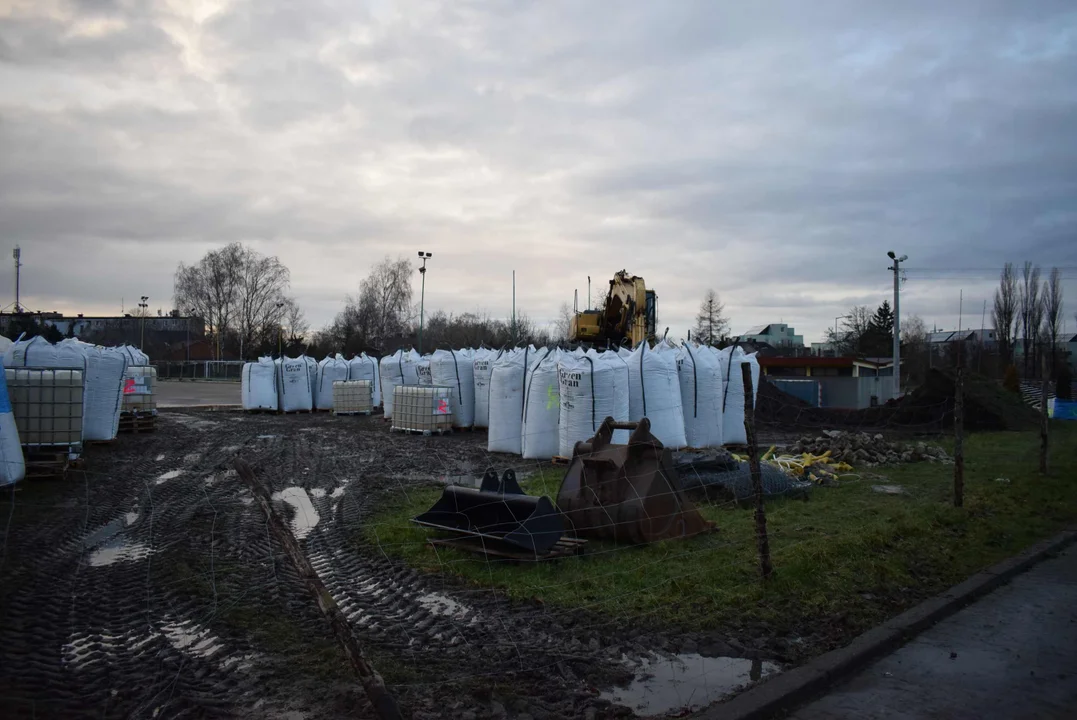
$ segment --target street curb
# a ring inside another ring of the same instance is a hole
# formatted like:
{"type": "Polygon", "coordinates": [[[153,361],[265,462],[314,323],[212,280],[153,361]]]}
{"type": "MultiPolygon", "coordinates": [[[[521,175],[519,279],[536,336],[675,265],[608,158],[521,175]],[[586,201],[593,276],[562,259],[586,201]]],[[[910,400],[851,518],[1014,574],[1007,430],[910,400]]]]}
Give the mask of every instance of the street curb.
{"type": "Polygon", "coordinates": [[[917,634],[954,613],[1077,540],[1077,530],[1070,529],[1032,546],[1024,551],[977,574],[890,620],[858,636],[849,645],[826,653],[804,665],[785,672],[736,696],[729,701],[712,706],[693,716],[701,720],[763,720],[804,703],[879,657],[902,645],[917,634]]]}

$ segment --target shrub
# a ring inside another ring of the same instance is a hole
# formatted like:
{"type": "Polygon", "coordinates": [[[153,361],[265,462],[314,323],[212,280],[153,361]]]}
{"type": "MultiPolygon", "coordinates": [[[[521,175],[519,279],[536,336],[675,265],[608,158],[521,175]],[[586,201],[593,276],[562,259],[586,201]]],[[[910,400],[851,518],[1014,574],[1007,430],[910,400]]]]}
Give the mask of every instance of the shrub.
{"type": "Polygon", "coordinates": [[[1006,389],[1016,394],[1020,394],[1020,385],[1017,370],[1015,364],[1010,364],[1006,370],[1003,385],[1006,389]]]}

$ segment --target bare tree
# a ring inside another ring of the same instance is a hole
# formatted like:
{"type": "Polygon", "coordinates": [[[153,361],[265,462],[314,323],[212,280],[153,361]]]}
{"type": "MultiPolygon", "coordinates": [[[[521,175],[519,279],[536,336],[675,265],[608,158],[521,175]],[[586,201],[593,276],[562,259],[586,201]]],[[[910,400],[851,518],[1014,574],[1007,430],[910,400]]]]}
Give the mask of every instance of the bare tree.
{"type": "Polygon", "coordinates": [[[992,318],[1001,357],[1003,364],[1009,364],[1013,362],[1013,354],[1020,293],[1014,268],[1012,263],[1006,263],[1000,275],[1000,284],[994,295],[992,318]]]}
{"type": "Polygon", "coordinates": [[[309,330],[309,325],[302,310],[294,298],[285,298],[282,310],[283,325],[287,330],[289,336],[290,342],[294,343],[301,342],[306,336],[309,330]]]}
{"type": "Polygon", "coordinates": [[[570,335],[572,322],[574,315],[571,307],[566,301],[560,305],[557,317],[553,324],[554,333],[557,341],[567,341],[570,335]]]}
{"type": "Polygon", "coordinates": [[[1035,367],[1035,357],[1043,310],[1041,295],[1040,274],[1040,268],[1027,261],[1023,265],[1022,283],[1020,293],[1020,321],[1023,338],[1024,368],[1026,377],[1031,377],[1035,367]]]}
{"type": "Polygon", "coordinates": [[[1044,282],[1042,303],[1043,327],[1044,342],[1048,345],[1051,361],[1051,373],[1056,372],[1056,358],[1058,339],[1061,334],[1064,309],[1061,275],[1060,269],[1056,267],[1051,270],[1048,279],[1044,282]]]}
{"type": "Polygon", "coordinates": [[[258,342],[266,340],[265,330],[280,317],[279,302],[295,305],[295,301],[284,296],[290,282],[290,271],[274,256],[263,256],[248,247],[241,250],[242,263],[240,267],[236,303],[236,328],[240,345],[240,359],[244,359],[244,351],[253,351],[258,342]]]}
{"type": "Polygon", "coordinates": [[[345,352],[357,352],[369,349],[379,353],[388,350],[387,344],[395,338],[409,333],[412,308],[412,275],[415,269],[407,259],[400,257],[394,260],[386,256],[361,283],[358,296],[349,295],[346,299],[344,308],[338,313],[331,324],[318,334],[318,342],[345,352]]]}
{"type": "Polygon", "coordinates": [[[860,305],[850,308],[843,320],[842,324],[836,334],[833,328],[828,328],[826,334],[827,342],[834,346],[836,355],[854,355],[860,352],[865,337],[870,333],[875,312],[867,306],[860,305]]]}
{"type": "Polygon", "coordinates": [[[694,334],[699,342],[710,346],[715,343],[728,333],[730,325],[728,319],[724,313],[724,304],[720,301],[717,293],[712,289],[708,289],[697,316],[694,334]]]}
{"type": "Polygon", "coordinates": [[[174,280],[174,303],[176,307],[190,308],[195,315],[204,319],[208,330],[215,340],[216,354],[219,360],[221,353],[222,338],[230,329],[234,317],[243,261],[243,247],[238,243],[233,243],[221,249],[209,252],[195,265],[187,266],[181,262],[177,269],[174,280]]]}

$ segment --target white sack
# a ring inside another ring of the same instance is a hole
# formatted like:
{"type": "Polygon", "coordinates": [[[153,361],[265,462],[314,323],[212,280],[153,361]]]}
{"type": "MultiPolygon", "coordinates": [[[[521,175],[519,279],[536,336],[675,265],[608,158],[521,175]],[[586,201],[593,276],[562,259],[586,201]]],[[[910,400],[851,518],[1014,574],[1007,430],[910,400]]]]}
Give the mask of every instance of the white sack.
{"type": "Polygon", "coordinates": [[[494,363],[502,354],[486,348],[479,348],[474,351],[472,360],[475,409],[474,426],[478,428],[485,428],[489,426],[490,394],[491,390],[490,385],[494,363]]]}
{"type": "Polygon", "coordinates": [[[4,336],[0,336],[0,354],[4,353],[14,344],[11,340],[4,336]]]}
{"type": "Polygon", "coordinates": [[[590,439],[607,415],[616,418],[618,406],[616,372],[612,363],[602,360],[593,350],[582,357],[569,356],[560,360],[558,364],[559,401],[560,410],[558,433],[559,454],[564,457],[571,457],[576,442],[590,439]]]}
{"type": "Polygon", "coordinates": [[[111,350],[124,354],[127,359],[127,363],[128,367],[132,367],[149,366],[149,357],[139,349],[129,345],[123,345],[115,348],[111,348],[111,350]]]}
{"type": "Polygon", "coordinates": [[[683,343],[678,353],[678,371],[687,446],[694,448],[719,447],[723,444],[723,380],[718,356],[695,343],[683,343]]]}
{"type": "Polygon", "coordinates": [[[377,360],[364,352],[348,361],[349,373],[348,379],[352,381],[365,380],[371,383],[373,407],[381,405],[381,387],[379,365],[377,360]]]}
{"type": "Polygon", "coordinates": [[[275,361],[278,393],[278,406],[281,411],[290,412],[305,410],[311,410],[313,405],[313,384],[309,370],[306,355],[298,358],[285,357],[275,361]]]}
{"type": "Polygon", "coordinates": [[[242,371],[241,382],[242,407],[246,410],[277,410],[279,405],[276,376],[277,367],[272,357],[261,357],[257,362],[245,363],[242,371]]]}
{"type": "Polygon", "coordinates": [[[433,385],[453,388],[451,403],[453,415],[453,427],[469,428],[474,424],[475,408],[474,366],[470,350],[448,350],[438,349],[429,358],[430,377],[433,385]]]}
{"type": "Polygon", "coordinates": [[[349,376],[349,365],[339,353],[335,356],[328,356],[318,363],[316,379],[317,387],[315,394],[316,410],[333,410],[333,383],[337,381],[347,381],[349,376]]]}
{"type": "MultiPolygon", "coordinates": [[[[630,418],[630,369],[626,358],[616,351],[608,350],[597,354],[598,361],[608,365],[614,374],[614,419],[619,422],[627,422],[630,418]]],[[[610,441],[615,444],[627,444],[630,434],[629,430],[615,430],[610,441]]],[[[596,352],[592,351],[588,354],[596,357],[596,352]]],[[[599,424],[603,418],[599,418],[599,424]]]]}
{"type": "MultiPolygon", "coordinates": [[[[315,359],[304,354],[302,357],[306,365],[309,376],[309,380],[311,391],[311,409],[316,408],[317,398],[318,363],[315,359]]],[[[328,390],[331,392],[331,385],[328,390]]]]}
{"type": "Polygon", "coordinates": [[[558,372],[558,361],[565,355],[558,349],[539,350],[539,358],[528,370],[525,387],[522,432],[522,456],[527,459],[548,459],[558,454],[559,444],[558,426],[560,411],[558,372]]]}
{"type": "Polygon", "coordinates": [[[405,351],[401,348],[391,355],[383,357],[380,362],[381,395],[386,419],[391,419],[393,412],[393,396],[395,387],[401,385],[419,385],[419,380],[417,370],[420,357],[414,350],[405,351]]]}
{"type": "Polygon", "coordinates": [[[528,366],[533,364],[534,352],[530,348],[523,350],[512,349],[500,354],[493,360],[489,384],[488,452],[504,452],[518,455],[522,453],[523,413],[523,399],[528,366]]]}
{"type": "Polygon", "coordinates": [[[0,487],[13,484],[22,480],[25,476],[25,463],[17,427],[10,402],[6,381],[6,373],[0,364],[0,487]]]}
{"type": "Polygon", "coordinates": [[[725,373],[724,378],[723,444],[744,445],[747,441],[746,432],[744,427],[745,411],[745,401],[743,385],[742,364],[750,365],[753,391],[753,404],[758,395],[760,369],[755,354],[746,355],[741,347],[730,348],[720,351],[726,365],[721,369],[725,373]]]}
{"type": "Polygon", "coordinates": [[[650,422],[651,433],[666,447],[673,449],[683,448],[686,444],[680,385],[677,370],[677,352],[664,340],[656,344],[652,350],[646,342],[642,342],[627,361],[630,379],[630,420],[635,422],[646,416],[650,422]]]}

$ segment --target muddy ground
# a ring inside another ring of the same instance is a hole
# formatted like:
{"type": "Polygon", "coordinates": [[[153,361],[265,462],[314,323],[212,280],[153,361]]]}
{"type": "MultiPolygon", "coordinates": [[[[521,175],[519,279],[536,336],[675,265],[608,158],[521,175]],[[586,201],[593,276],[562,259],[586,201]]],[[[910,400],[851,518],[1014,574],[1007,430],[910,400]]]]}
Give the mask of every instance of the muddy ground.
{"type": "Polygon", "coordinates": [[[793,659],[788,643],[762,629],[746,629],[736,637],[663,631],[624,617],[590,616],[531,603],[512,603],[489,589],[467,588],[442,575],[421,575],[361,541],[363,522],[386,498],[441,479],[480,474],[486,466],[505,467],[520,458],[487,455],[483,432],[428,438],[392,434],[379,418],[339,418],[328,415],[250,415],[235,411],[162,411],[157,433],[121,436],[115,443],[87,448],[85,468],[62,481],[37,480],[0,497],[0,712],[3,718],[97,717],[180,718],[193,717],[344,718],[372,714],[328,628],[288,561],[269,536],[263,514],[230,468],[233,458],[243,457],[273,493],[315,567],[405,711],[416,718],[595,718],[631,716],[632,711],[601,696],[601,692],[632,677],[623,660],[642,658],[652,652],[690,652],[707,657],[740,657],[780,661],[793,659]]]}

